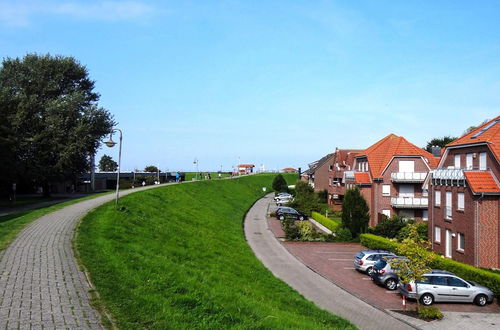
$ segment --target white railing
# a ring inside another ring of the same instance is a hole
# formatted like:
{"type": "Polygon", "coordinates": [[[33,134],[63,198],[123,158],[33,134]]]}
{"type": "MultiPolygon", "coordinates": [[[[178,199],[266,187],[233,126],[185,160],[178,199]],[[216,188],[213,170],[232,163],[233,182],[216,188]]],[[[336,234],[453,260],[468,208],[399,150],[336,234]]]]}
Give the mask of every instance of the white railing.
{"type": "Polygon", "coordinates": [[[394,182],[423,182],[428,174],[425,172],[394,172],[396,173],[391,173],[391,180],[394,182]]]}
{"type": "Polygon", "coordinates": [[[392,197],[391,200],[391,205],[396,208],[427,208],[428,204],[428,198],[423,197],[419,198],[411,197],[392,197]]]}
{"type": "Polygon", "coordinates": [[[345,170],[344,175],[345,180],[354,180],[355,176],[354,175],[355,171],[346,171],[345,170]]]}
{"type": "Polygon", "coordinates": [[[464,173],[462,169],[437,169],[433,171],[433,178],[436,179],[446,179],[457,180],[461,180],[465,179],[464,173]]]}

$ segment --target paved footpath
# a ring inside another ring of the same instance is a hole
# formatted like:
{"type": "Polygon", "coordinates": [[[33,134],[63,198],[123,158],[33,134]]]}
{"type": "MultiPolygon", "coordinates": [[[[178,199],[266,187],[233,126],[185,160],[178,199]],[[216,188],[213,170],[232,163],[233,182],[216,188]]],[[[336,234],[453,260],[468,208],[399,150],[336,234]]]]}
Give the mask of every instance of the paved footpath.
{"type": "MultiPolygon", "coordinates": [[[[14,241],[0,256],[0,329],[98,329],[102,328],[99,314],[91,307],[89,294],[90,286],[85,275],[77,264],[72,247],[72,240],[77,223],[86,213],[98,206],[115,198],[115,194],[109,194],[68,206],[62,209],[43,216],[24,229],[14,241]]],[[[137,188],[120,192],[121,196],[140,191],[159,187],[165,185],[156,185],[137,188]]]]}
{"type": "Polygon", "coordinates": [[[244,228],[246,239],[256,255],[273,274],[287,283],[304,296],[320,307],[344,318],[350,321],[361,329],[414,329],[408,324],[398,320],[387,313],[373,307],[340,288],[325,278],[311,270],[289,253],[277,240],[267,226],[267,217],[268,207],[272,199],[272,193],[256,202],[246,215],[244,228]]]}

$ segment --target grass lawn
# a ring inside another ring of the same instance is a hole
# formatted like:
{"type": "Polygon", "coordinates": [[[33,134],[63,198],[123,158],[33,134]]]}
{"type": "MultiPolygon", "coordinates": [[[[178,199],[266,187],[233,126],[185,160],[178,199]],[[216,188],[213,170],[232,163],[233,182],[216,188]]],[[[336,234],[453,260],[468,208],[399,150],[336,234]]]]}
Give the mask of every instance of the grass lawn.
{"type": "MultiPolygon", "coordinates": [[[[185,181],[190,181],[194,178],[195,178],[197,173],[195,172],[185,172],[185,181]]],[[[204,176],[206,173],[210,173],[211,177],[212,180],[217,179],[218,179],[218,172],[202,172],[204,176]]],[[[229,177],[231,176],[231,174],[226,172],[221,173],[221,175],[222,178],[229,177]]],[[[198,174],[198,180],[204,180],[204,177],[201,177],[199,173],[198,174]]]]}
{"type": "Polygon", "coordinates": [[[60,197],[42,197],[44,196],[32,197],[18,196],[14,204],[9,200],[4,199],[0,199],[0,207],[4,208],[17,207],[24,206],[32,204],[46,202],[61,199],[60,197]]]}
{"type": "Polygon", "coordinates": [[[6,248],[15,238],[20,231],[34,220],[46,214],[64,207],[84,200],[93,198],[106,193],[95,194],[76,199],[75,199],[49,206],[31,210],[18,212],[3,216],[0,216],[0,251],[6,248]]]}
{"type": "Polygon", "coordinates": [[[114,318],[119,328],[128,329],[151,328],[159,329],[282,328],[312,329],[329,328],[355,328],[349,322],[320,309],[275,277],[256,258],[244,238],[242,222],[245,213],[257,198],[262,197],[262,186],[270,190],[273,174],[264,174],[244,177],[233,180],[215,180],[170,186],[123,196],[120,210],[112,203],[105,204],[87,215],[79,226],[76,244],[82,262],[89,272],[91,279],[100,295],[99,303],[104,305],[114,318]]]}

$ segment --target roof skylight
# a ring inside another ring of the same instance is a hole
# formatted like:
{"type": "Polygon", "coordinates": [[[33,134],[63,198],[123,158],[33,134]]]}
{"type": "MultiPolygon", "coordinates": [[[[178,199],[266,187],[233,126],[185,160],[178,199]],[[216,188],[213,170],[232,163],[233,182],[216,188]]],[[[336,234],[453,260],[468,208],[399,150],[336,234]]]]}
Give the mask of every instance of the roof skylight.
{"type": "Polygon", "coordinates": [[[475,139],[476,138],[488,130],[500,121],[500,120],[496,120],[490,123],[482,129],[476,133],[471,137],[471,139],[475,139]]]}

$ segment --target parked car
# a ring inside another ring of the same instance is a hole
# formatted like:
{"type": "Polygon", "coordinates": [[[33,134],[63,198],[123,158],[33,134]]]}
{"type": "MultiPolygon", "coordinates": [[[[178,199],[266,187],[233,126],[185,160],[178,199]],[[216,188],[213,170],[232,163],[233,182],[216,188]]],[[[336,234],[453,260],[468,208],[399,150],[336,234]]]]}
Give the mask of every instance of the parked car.
{"type": "Polygon", "coordinates": [[[385,250],[363,250],[356,254],[353,262],[355,269],[359,271],[364,272],[371,276],[373,269],[374,264],[383,257],[390,256],[396,256],[395,254],[385,250]]]}
{"type": "Polygon", "coordinates": [[[398,288],[402,296],[412,299],[419,299],[422,304],[426,306],[432,305],[435,302],[472,302],[479,306],[484,306],[488,303],[493,302],[494,295],[491,290],[472,281],[466,281],[450,272],[439,270],[435,270],[424,275],[425,279],[417,282],[404,283],[400,283],[398,288]],[[418,290],[418,297],[416,292],[418,290]]]}
{"type": "Polygon", "coordinates": [[[283,220],[286,218],[292,218],[298,220],[306,220],[309,218],[306,214],[296,210],[294,208],[288,207],[279,207],[276,212],[276,216],[279,220],[283,220]]]}
{"type": "Polygon", "coordinates": [[[279,200],[277,199],[286,198],[293,198],[293,196],[291,194],[283,192],[281,192],[277,194],[274,198],[275,201],[279,200]]]}
{"type": "Polygon", "coordinates": [[[278,206],[282,206],[287,204],[293,201],[293,197],[284,197],[276,200],[276,205],[278,206]]]}
{"type": "Polygon", "coordinates": [[[391,264],[394,260],[399,259],[408,259],[405,257],[397,256],[393,257],[389,255],[388,257],[384,257],[380,259],[374,264],[373,269],[371,276],[372,280],[376,283],[383,286],[389,290],[396,290],[399,282],[399,278],[392,267],[391,264]]]}

